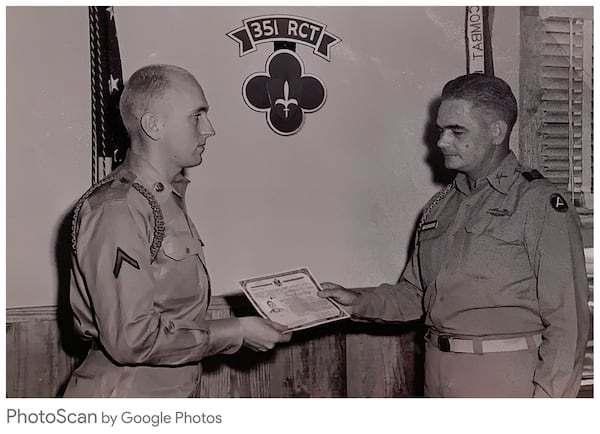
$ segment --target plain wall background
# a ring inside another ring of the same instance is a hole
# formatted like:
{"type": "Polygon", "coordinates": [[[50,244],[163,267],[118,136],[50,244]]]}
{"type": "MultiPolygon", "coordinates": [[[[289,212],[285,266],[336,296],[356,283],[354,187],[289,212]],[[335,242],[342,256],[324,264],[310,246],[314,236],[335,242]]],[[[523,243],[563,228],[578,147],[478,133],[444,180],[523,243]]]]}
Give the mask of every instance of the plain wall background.
{"type": "MultiPolygon", "coordinates": [[[[192,71],[204,88],[217,135],[209,140],[202,165],[189,171],[188,208],[204,240],[214,295],[238,292],[238,279],[307,265],[319,280],[332,280],[351,287],[397,281],[405,263],[417,214],[439,187],[426,160],[429,153],[425,138],[430,106],[447,80],[465,72],[464,7],[115,7],[115,15],[125,77],[147,63],[173,63],[192,71]],[[304,62],[306,72],[320,77],[327,89],[327,102],[318,112],[307,115],[305,124],[297,135],[281,137],[270,130],[263,115],[244,105],[241,86],[248,75],[264,71],[266,59],[273,51],[273,43],[260,44],[257,51],[240,58],[237,44],[225,34],[241,26],[243,19],[266,14],[298,15],[319,21],[343,41],[331,48],[331,62],[315,56],[309,47],[298,44],[296,50],[304,62]]],[[[57,232],[66,212],[89,186],[91,175],[91,141],[88,16],[87,7],[8,7],[7,20],[7,307],[55,305],[58,281],[55,249],[57,232]]],[[[493,49],[496,75],[505,79],[518,97],[519,7],[496,7],[493,25],[493,49]]]]}

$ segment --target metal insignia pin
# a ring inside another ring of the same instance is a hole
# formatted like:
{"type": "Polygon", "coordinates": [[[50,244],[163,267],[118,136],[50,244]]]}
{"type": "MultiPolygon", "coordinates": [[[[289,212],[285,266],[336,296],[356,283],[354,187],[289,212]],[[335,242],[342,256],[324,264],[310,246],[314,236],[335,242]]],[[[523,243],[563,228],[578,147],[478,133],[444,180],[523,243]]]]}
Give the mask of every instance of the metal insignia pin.
{"type": "Polygon", "coordinates": [[[160,182],[156,182],[153,187],[156,192],[162,192],[164,189],[164,185],[160,182]]]}

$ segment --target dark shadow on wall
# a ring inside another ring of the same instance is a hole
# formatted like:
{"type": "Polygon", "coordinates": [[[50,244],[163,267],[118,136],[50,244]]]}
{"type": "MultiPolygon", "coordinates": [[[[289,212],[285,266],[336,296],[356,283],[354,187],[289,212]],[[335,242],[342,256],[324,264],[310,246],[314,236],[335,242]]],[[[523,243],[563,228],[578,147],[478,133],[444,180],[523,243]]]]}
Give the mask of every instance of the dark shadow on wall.
{"type": "Polygon", "coordinates": [[[430,166],[434,183],[443,186],[451,182],[456,174],[456,171],[445,168],[443,155],[437,146],[437,142],[439,138],[439,133],[437,127],[437,113],[442,99],[436,98],[429,104],[428,116],[428,120],[424,128],[423,137],[423,141],[429,151],[425,161],[430,166]]]}
{"type": "MultiPolygon", "coordinates": [[[[60,343],[63,350],[67,355],[78,361],[84,358],[89,348],[89,344],[81,340],[75,332],[73,328],[73,313],[69,301],[70,285],[71,255],[72,251],[71,242],[71,225],[74,207],[71,207],[63,217],[58,229],[55,247],[55,263],[57,270],[57,321],[60,337],[60,343]]],[[[57,396],[62,396],[66,383],[60,386],[57,396]]]]}
{"type": "MultiPolygon", "coordinates": [[[[423,135],[422,139],[428,151],[425,161],[431,170],[432,180],[435,184],[441,187],[451,183],[457,172],[445,167],[443,155],[437,145],[439,138],[439,134],[437,126],[437,114],[442,100],[439,97],[432,100],[428,107],[428,115],[426,123],[423,130],[423,135]]],[[[416,331],[414,345],[415,345],[414,370],[414,389],[417,393],[417,396],[422,396],[423,392],[424,376],[424,336],[426,329],[422,320],[400,326],[390,327],[387,333],[398,334],[406,333],[407,329],[416,331]]],[[[420,213],[413,223],[410,240],[406,248],[406,257],[410,258],[414,251],[418,226],[421,217],[420,213]]],[[[386,333],[385,329],[386,326],[376,325],[371,326],[377,331],[377,334],[386,333]]],[[[430,198],[423,198],[422,208],[426,206],[430,198]]],[[[399,278],[397,284],[401,279],[399,278]]]]}
{"type": "MultiPolygon", "coordinates": [[[[456,174],[456,171],[445,168],[443,155],[437,145],[439,134],[437,127],[437,115],[441,100],[439,97],[431,101],[428,108],[428,115],[426,123],[424,127],[422,140],[428,151],[425,161],[431,170],[432,180],[435,184],[441,187],[451,183],[456,174]]],[[[416,239],[416,234],[421,215],[420,213],[413,223],[410,240],[406,248],[407,259],[412,255],[416,239]]],[[[423,198],[422,207],[425,207],[430,198],[423,198]]]]}

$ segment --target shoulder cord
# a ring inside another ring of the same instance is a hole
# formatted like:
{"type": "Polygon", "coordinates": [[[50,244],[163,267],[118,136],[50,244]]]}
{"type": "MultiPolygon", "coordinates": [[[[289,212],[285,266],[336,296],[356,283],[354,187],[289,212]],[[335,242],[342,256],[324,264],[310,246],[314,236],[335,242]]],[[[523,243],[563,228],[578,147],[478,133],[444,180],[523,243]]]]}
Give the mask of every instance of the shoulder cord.
{"type": "Polygon", "coordinates": [[[161,247],[165,231],[164,221],[162,211],[154,195],[142,185],[138,183],[133,183],[132,186],[141,194],[145,197],[152,209],[154,224],[154,230],[153,239],[150,247],[151,259],[151,264],[155,260],[161,247]]]}
{"type": "Polygon", "coordinates": [[[424,223],[425,223],[428,216],[433,209],[442,199],[446,197],[451,190],[452,190],[453,184],[448,184],[434,196],[428,206],[422,214],[421,218],[418,225],[417,233],[417,237],[421,230],[424,223]]]}
{"type": "MultiPolygon", "coordinates": [[[[151,259],[151,264],[155,260],[161,247],[164,236],[165,229],[163,216],[161,208],[153,194],[142,185],[138,183],[132,183],[132,187],[136,189],[148,202],[152,210],[154,225],[154,230],[153,239],[150,247],[151,259]]],[[[92,194],[97,189],[103,185],[108,183],[116,179],[116,177],[108,176],[90,187],[79,200],[74,209],[72,221],[71,233],[72,249],[74,255],[76,251],[78,232],[78,220],[79,214],[84,203],[92,194]]]]}

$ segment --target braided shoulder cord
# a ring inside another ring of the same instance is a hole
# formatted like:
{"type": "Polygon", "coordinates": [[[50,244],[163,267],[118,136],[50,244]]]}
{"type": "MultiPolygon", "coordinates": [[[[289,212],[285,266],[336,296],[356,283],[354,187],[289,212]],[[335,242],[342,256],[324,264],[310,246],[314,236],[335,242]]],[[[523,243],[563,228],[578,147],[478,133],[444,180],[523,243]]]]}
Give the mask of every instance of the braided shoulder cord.
{"type": "Polygon", "coordinates": [[[161,247],[165,231],[164,221],[162,211],[156,199],[152,193],[139,183],[133,183],[132,186],[141,194],[145,197],[152,209],[154,224],[154,230],[153,239],[150,247],[151,259],[151,264],[155,260],[161,247]]]}
{"type": "MultiPolygon", "coordinates": [[[[163,215],[160,206],[151,192],[139,183],[133,183],[132,187],[136,189],[148,202],[152,210],[154,225],[154,230],[153,239],[150,247],[151,259],[151,264],[155,260],[161,247],[164,236],[165,229],[163,215]]],[[[76,251],[78,232],[78,220],[79,214],[84,203],[93,193],[97,189],[103,185],[113,181],[116,177],[108,176],[90,187],[79,200],[76,205],[74,210],[71,231],[72,249],[74,255],[76,251]]]]}
{"type": "Polygon", "coordinates": [[[88,198],[92,195],[94,191],[103,185],[108,183],[114,180],[114,177],[109,176],[92,185],[83,195],[78,201],[74,209],[72,221],[71,226],[71,232],[72,250],[73,254],[76,254],[76,249],[78,233],[79,228],[78,225],[78,220],[79,214],[83,205],[88,198]]]}
{"type": "Polygon", "coordinates": [[[433,209],[442,199],[446,197],[451,190],[452,190],[453,184],[448,184],[434,196],[428,206],[423,213],[418,225],[418,233],[420,233],[421,229],[427,218],[430,213],[433,209]]]}

